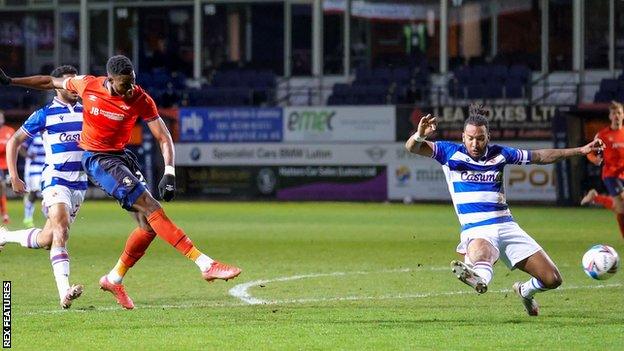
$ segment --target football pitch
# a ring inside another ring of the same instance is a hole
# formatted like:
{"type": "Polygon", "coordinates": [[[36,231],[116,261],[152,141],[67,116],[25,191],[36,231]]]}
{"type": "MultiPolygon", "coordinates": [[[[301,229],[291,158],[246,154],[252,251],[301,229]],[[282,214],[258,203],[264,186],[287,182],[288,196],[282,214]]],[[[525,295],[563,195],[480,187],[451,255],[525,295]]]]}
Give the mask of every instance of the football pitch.
{"type": "MultiPolygon", "coordinates": [[[[25,249],[11,244],[0,255],[0,278],[12,281],[12,348],[20,350],[92,349],[105,350],[265,350],[353,349],[358,350],[549,350],[624,349],[622,334],[624,327],[624,271],[603,282],[588,279],[580,267],[581,256],[594,243],[605,243],[624,255],[624,245],[612,213],[602,209],[511,206],[516,221],[545,248],[561,270],[565,282],[559,290],[536,295],[541,307],[541,316],[529,317],[510,288],[514,281],[528,279],[525,273],[509,270],[499,261],[489,292],[479,296],[451,275],[448,262],[458,257],[454,252],[459,238],[459,224],[450,204],[428,205],[330,203],[226,202],[175,202],[164,205],[170,217],[186,231],[198,247],[213,258],[242,267],[243,274],[233,281],[204,283],[196,266],[162,241],[155,241],[141,261],[126,275],[125,284],[137,307],[131,311],[121,310],[110,294],[98,290],[98,279],[113,267],[133,226],[129,216],[112,201],[86,201],[71,231],[69,246],[71,261],[71,282],[85,284],[83,296],[67,311],[61,311],[47,251],[25,249]]],[[[9,203],[14,223],[20,223],[22,203],[13,201],[9,203]]]]}

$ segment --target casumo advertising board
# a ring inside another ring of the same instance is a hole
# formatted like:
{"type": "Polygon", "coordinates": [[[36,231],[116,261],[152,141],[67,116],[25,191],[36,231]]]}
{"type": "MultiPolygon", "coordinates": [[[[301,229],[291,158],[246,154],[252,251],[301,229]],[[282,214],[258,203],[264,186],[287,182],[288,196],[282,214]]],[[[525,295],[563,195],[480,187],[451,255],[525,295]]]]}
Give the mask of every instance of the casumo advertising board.
{"type": "Polygon", "coordinates": [[[282,140],[282,108],[181,108],[179,116],[180,142],[229,142],[233,143],[248,142],[278,142],[282,140]]]}
{"type": "Polygon", "coordinates": [[[284,117],[283,121],[284,141],[289,142],[365,142],[369,141],[376,142],[390,142],[395,140],[395,106],[370,106],[365,108],[355,107],[341,107],[323,106],[321,107],[292,107],[284,108],[284,117]]]}
{"type": "MultiPolygon", "coordinates": [[[[388,165],[388,196],[390,200],[435,200],[450,201],[450,196],[441,165],[435,160],[414,155],[404,151],[397,150],[396,160],[388,165]]],[[[510,201],[553,202],[557,201],[556,180],[556,174],[554,165],[527,165],[523,166],[511,165],[505,167],[504,173],[506,198],[510,201]]],[[[535,142],[509,143],[502,143],[511,146],[526,149],[553,148],[552,142],[535,142]]]]}

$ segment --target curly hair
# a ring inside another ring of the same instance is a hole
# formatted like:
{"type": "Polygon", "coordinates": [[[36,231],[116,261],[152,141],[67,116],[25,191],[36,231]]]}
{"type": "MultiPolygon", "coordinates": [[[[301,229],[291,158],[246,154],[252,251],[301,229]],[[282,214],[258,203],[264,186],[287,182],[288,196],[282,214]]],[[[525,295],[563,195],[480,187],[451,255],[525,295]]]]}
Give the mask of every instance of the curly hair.
{"type": "Polygon", "coordinates": [[[76,75],[78,72],[76,68],[74,66],[70,65],[62,65],[57,67],[49,74],[52,76],[58,78],[62,77],[62,76],[67,74],[72,75],[76,75]]]}
{"type": "Polygon", "coordinates": [[[130,75],[134,70],[133,65],[129,58],[125,56],[121,55],[114,56],[110,57],[106,65],[107,73],[111,75],[130,75]]]}
{"type": "Polygon", "coordinates": [[[483,105],[478,103],[474,103],[469,106],[469,115],[466,119],[464,125],[464,129],[468,124],[476,126],[485,126],[489,132],[489,123],[487,118],[489,114],[489,111],[485,109],[483,105]]]}

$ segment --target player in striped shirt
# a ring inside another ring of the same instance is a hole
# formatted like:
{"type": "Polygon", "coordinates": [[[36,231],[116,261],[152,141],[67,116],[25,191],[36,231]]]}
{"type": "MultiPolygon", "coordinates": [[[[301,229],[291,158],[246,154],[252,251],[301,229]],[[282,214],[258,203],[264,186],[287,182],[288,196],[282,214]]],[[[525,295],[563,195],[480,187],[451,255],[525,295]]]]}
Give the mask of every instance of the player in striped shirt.
{"type": "MultiPolygon", "coordinates": [[[[20,195],[32,190],[20,179],[17,169],[17,160],[18,150],[26,139],[41,134],[45,151],[45,166],[41,174],[42,206],[48,220],[43,229],[35,228],[12,231],[0,230],[0,248],[7,243],[17,243],[24,247],[33,249],[44,248],[50,250],[50,259],[59,295],[61,308],[70,308],[72,301],[82,295],[83,285],[69,285],[69,255],[66,248],[70,225],[75,219],[83,200],[88,183],[80,162],[83,152],[78,145],[79,138],[82,127],[83,113],[82,106],[78,101],[78,95],[62,89],[57,89],[55,98],[47,105],[31,114],[18,131],[12,136],[7,145],[7,162],[13,190],[20,195]]],[[[77,70],[71,66],[60,66],[50,74],[54,77],[70,78],[76,76],[77,70]]]]}
{"type": "Polygon", "coordinates": [[[553,163],[569,157],[585,155],[602,149],[602,141],[597,139],[582,147],[563,149],[522,150],[504,146],[489,144],[489,134],[487,112],[481,105],[473,104],[470,108],[469,116],[465,121],[461,144],[442,141],[432,142],[425,139],[435,131],[437,118],[427,115],[421,119],[416,133],[406,141],[406,147],[409,152],[419,155],[433,158],[441,164],[443,169],[454,206],[461,225],[461,239],[456,251],[463,256],[465,262],[455,261],[451,262],[451,266],[458,279],[472,287],[479,293],[485,293],[493,275],[493,265],[499,258],[511,269],[517,268],[532,276],[526,283],[516,282],[513,286],[514,291],[520,298],[528,314],[534,316],[538,314],[539,307],[533,296],[538,292],[556,288],[563,282],[557,267],[538,243],[519,227],[513,218],[506,202],[503,184],[503,169],[506,164],[526,165],[530,163],[541,164],[553,163]]]}
{"type": "Polygon", "coordinates": [[[45,163],[45,151],[42,138],[40,133],[37,133],[34,137],[26,139],[23,144],[20,153],[25,157],[24,174],[25,181],[28,191],[24,196],[23,200],[24,204],[24,215],[23,224],[27,227],[34,227],[33,216],[35,208],[35,201],[41,190],[41,176],[45,163]]]}

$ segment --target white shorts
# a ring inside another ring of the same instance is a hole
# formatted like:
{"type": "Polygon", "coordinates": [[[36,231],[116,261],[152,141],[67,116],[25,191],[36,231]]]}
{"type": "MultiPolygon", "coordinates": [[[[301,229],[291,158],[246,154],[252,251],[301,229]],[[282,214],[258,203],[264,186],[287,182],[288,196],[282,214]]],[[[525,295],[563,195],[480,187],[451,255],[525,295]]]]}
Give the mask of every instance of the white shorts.
{"type": "Polygon", "coordinates": [[[34,176],[30,176],[26,177],[26,187],[29,192],[37,191],[37,192],[41,191],[41,175],[32,175],[34,176]]]}
{"type": "Polygon", "coordinates": [[[68,206],[70,217],[70,223],[73,223],[76,217],[82,203],[83,203],[86,190],[76,190],[70,189],[64,186],[54,185],[45,188],[42,192],[42,208],[45,215],[48,216],[48,207],[62,202],[68,206]]]}
{"type": "Polygon", "coordinates": [[[514,222],[503,223],[474,227],[466,230],[461,233],[461,240],[457,248],[458,253],[465,255],[468,246],[471,241],[478,238],[486,240],[497,249],[499,258],[511,269],[515,269],[515,265],[528,257],[543,249],[539,244],[514,222]]]}

